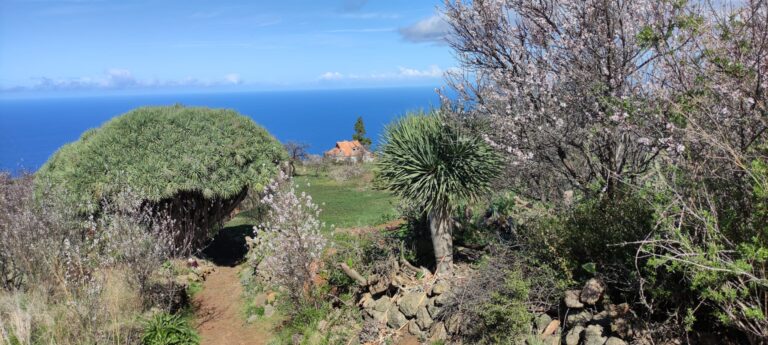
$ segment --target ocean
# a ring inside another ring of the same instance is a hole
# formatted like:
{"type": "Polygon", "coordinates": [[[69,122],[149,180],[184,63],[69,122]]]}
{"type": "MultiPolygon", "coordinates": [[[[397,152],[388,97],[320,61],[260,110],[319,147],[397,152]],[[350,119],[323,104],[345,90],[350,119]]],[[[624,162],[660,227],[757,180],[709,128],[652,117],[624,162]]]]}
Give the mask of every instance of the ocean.
{"type": "Polygon", "coordinates": [[[295,141],[309,144],[309,152],[319,154],[333,147],[336,141],[351,139],[354,124],[358,116],[363,116],[368,136],[372,138],[375,146],[386,124],[409,111],[428,109],[433,106],[439,106],[439,100],[434,87],[411,87],[405,88],[244,92],[232,93],[203,93],[93,96],[41,98],[0,99],[0,170],[15,172],[36,170],[62,145],[77,140],[84,131],[97,127],[112,118],[137,107],[145,106],[182,104],[188,106],[198,106],[233,109],[251,118],[264,127],[280,141],[295,141]]]}

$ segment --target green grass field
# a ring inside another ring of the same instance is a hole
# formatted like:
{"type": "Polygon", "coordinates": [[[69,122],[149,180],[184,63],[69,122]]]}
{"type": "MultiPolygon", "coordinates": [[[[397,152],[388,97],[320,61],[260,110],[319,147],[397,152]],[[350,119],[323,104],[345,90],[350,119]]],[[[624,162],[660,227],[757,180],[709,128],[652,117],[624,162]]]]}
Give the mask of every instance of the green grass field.
{"type": "Polygon", "coordinates": [[[303,191],[311,195],[315,203],[319,205],[322,210],[321,219],[329,227],[333,225],[337,228],[345,228],[378,225],[394,219],[397,215],[395,208],[397,204],[396,198],[384,191],[374,189],[370,181],[371,177],[370,166],[364,166],[365,173],[361,176],[339,181],[332,178],[326,173],[315,174],[307,173],[294,177],[299,191],[303,191]]]}
{"type": "MultiPolygon", "coordinates": [[[[338,228],[344,228],[370,226],[378,225],[395,219],[397,213],[395,208],[397,204],[397,199],[385,191],[374,189],[371,182],[371,166],[363,166],[364,175],[339,181],[330,177],[328,171],[342,167],[332,165],[317,174],[306,169],[299,169],[299,174],[294,181],[299,192],[305,192],[312,196],[313,200],[321,209],[321,221],[325,223],[327,228],[334,226],[338,228]]],[[[246,226],[251,227],[254,223],[254,219],[249,216],[251,211],[247,210],[229,221],[224,228],[231,229],[246,226]]]]}

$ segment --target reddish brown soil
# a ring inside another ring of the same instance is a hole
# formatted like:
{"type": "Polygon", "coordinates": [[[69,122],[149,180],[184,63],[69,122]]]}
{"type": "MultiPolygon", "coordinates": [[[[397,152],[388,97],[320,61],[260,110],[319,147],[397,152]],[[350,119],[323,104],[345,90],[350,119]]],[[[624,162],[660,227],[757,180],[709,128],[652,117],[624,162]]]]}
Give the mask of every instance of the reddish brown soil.
{"type": "Polygon", "coordinates": [[[197,328],[202,340],[200,345],[261,345],[266,344],[270,337],[269,330],[263,325],[259,326],[246,324],[241,307],[245,304],[242,299],[242,286],[239,279],[237,267],[218,266],[214,272],[209,275],[203,285],[203,289],[195,296],[194,301],[197,308],[197,328]]]}

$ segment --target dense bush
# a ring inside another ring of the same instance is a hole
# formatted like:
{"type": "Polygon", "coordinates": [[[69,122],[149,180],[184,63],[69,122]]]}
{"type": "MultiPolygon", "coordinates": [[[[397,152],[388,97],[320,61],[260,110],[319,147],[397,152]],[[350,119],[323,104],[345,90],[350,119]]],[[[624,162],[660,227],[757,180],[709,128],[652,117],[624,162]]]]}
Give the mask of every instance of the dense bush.
{"type": "Polygon", "coordinates": [[[171,221],[141,206],[142,202],[127,192],[120,193],[113,201],[101,204],[101,216],[83,219],[67,201],[67,197],[57,190],[49,189],[35,197],[32,177],[28,176],[13,179],[6,175],[0,175],[0,284],[0,332],[4,338],[15,337],[24,345],[42,341],[60,344],[105,343],[131,343],[138,338],[137,316],[152,307],[170,310],[176,302],[167,297],[177,295],[179,287],[173,284],[163,284],[171,280],[171,273],[158,269],[172,254],[186,251],[175,246],[175,235],[170,226],[171,221]]]}
{"type": "Polygon", "coordinates": [[[505,246],[496,244],[491,247],[488,255],[469,276],[457,280],[457,287],[452,291],[452,296],[441,312],[440,317],[446,320],[453,318],[461,321],[453,335],[462,339],[467,343],[498,344],[508,344],[519,343],[530,334],[534,312],[548,311],[557,305],[562,291],[566,287],[558,277],[558,273],[548,265],[537,261],[505,246]]]}
{"type": "MultiPolygon", "coordinates": [[[[639,242],[651,236],[655,226],[654,211],[648,202],[631,193],[625,193],[610,200],[586,200],[577,204],[564,221],[562,233],[563,239],[563,254],[568,256],[572,262],[577,263],[576,274],[577,279],[584,280],[597,271],[613,290],[625,293],[624,298],[635,299],[639,288],[639,278],[635,261],[639,242]],[[584,270],[583,266],[590,267],[594,264],[594,269],[584,270]]],[[[638,266],[642,267],[645,262],[641,261],[638,266]]]]}
{"type": "Polygon", "coordinates": [[[248,118],[229,110],[175,106],[171,107],[146,107],[137,109],[112,119],[101,127],[85,132],[80,139],[59,149],[39,171],[37,177],[41,189],[51,186],[64,189],[71,204],[81,206],[81,213],[96,210],[102,200],[112,198],[128,187],[157,210],[168,210],[177,221],[176,226],[195,234],[196,240],[205,239],[211,230],[241,202],[250,188],[260,189],[275,175],[278,163],[286,158],[285,150],[269,133],[248,118]]]}

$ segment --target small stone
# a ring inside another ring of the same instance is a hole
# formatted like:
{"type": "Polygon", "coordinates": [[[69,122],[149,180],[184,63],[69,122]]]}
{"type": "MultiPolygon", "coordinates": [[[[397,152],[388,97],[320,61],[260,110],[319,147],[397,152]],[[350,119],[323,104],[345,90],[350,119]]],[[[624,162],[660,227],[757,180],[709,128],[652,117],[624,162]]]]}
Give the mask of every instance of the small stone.
{"type": "MultiPolygon", "coordinates": [[[[529,345],[537,345],[541,344],[548,345],[556,345],[560,344],[560,337],[557,335],[541,335],[540,337],[540,341],[536,342],[530,342],[529,345]]],[[[531,339],[529,337],[528,343],[531,339]]]]}
{"type": "Polygon", "coordinates": [[[268,318],[274,315],[275,311],[275,310],[274,306],[270,305],[265,305],[264,308],[264,317],[266,317],[268,318]]]}
{"type": "Polygon", "coordinates": [[[441,308],[436,306],[434,303],[434,301],[432,301],[426,307],[429,314],[433,319],[437,317],[440,312],[441,308]]]}
{"type": "Polygon", "coordinates": [[[534,321],[535,321],[536,330],[541,334],[542,334],[545,329],[549,324],[552,320],[552,319],[549,315],[545,314],[541,314],[541,315],[536,316],[534,321]]]}
{"type": "Polygon", "coordinates": [[[422,334],[421,330],[416,321],[417,320],[410,320],[408,323],[408,329],[409,333],[415,336],[419,336],[422,334]]]}
{"type": "Polygon", "coordinates": [[[383,324],[387,322],[387,313],[385,312],[381,312],[371,309],[372,310],[368,311],[369,315],[379,324],[383,324]]]}
{"type": "Polygon", "coordinates": [[[605,345],[627,345],[627,343],[623,340],[617,337],[611,337],[606,341],[605,345]]]}
{"type": "Polygon", "coordinates": [[[416,321],[419,327],[423,329],[429,329],[433,322],[432,318],[431,318],[429,313],[426,308],[427,307],[422,307],[418,309],[416,316],[416,321]]]}
{"type": "Polygon", "coordinates": [[[408,321],[404,315],[396,308],[391,308],[387,314],[387,325],[391,328],[398,329],[405,325],[408,321]]]}
{"type": "Polygon", "coordinates": [[[255,322],[258,320],[258,316],[256,315],[253,315],[249,316],[246,322],[250,324],[250,323],[254,323],[255,322]]]}
{"type": "Polygon", "coordinates": [[[416,316],[418,309],[422,306],[426,305],[427,297],[425,293],[421,292],[412,292],[406,294],[399,300],[399,304],[400,310],[406,317],[410,318],[416,316]]]}
{"type": "Polygon", "coordinates": [[[450,287],[448,283],[444,281],[443,281],[436,283],[433,287],[431,292],[433,296],[436,295],[440,295],[446,293],[449,289],[450,287]]]}
{"type": "Polygon", "coordinates": [[[567,332],[565,339],[565,344],[568,345],[578,345],[581,338],[581,336],[584,331],[585,330],[583,326],[579,325],[577,325],[567,332]]]}
{"type": "Polygon", "coordinates": [[[560,325],[560,321],[558,320],[552,320],[544,330],[542,333],[544,335],[554,335],[559,329],[560,325]]]}
{"type": "Polygon", "coordinates": [[[626,315],[630,312],[630,308],[628,304],[626,303],[621,303],[623,304],[615,305],[613,304],[609,305],[607,309],[610,317],[613,318],[622,317],[626,315]]]}
{"type": "Polygon", "coordinates": [[[446,330],[451,334],[455,334],[459,332],[459,328],[461,325],[459,317],[457,314],[452,314],[454,315],[449,316],[445,323],[446,330]]]}
{"type": "Polygon", "coordinates": [[[437,306],[441,306],[445,305],[448,301],[450,297],[449,298],[449,294],[443,294],[436,296],[433,300],[435,305],[437,306]]]}
{"type": "Polygon", "coordinates": [[[375,306],[375,301],[372,297],[370,293],[365,293],[360,299],[358,303],[358,305],[362,306],[365,309],[371,309],[375,306]]]}
{"type": "Polygon", "coordinates": [[[434,324],[433,324],[432,328],[431,328],[429,336],[429,340],[430,342],[434,342],[443,341],[447,339],[447,332],[443,322],[438,322],[434,324]]]}
{"type": "Polygon", "coordinates": [[[587,323],[592,319],[592,315],[589,311],[585,310],[582,311],[582,312],[574,314],[568,315],[566,321],[566,325],[568,326],[579,325],[583,325],[587,323]]]}
{"type": "Polygon", "coordinates": [[[589,325],[584,332],[584,345],[604,345],[608,338],[605,336],[603,336],[603,327],[599,325],[589,325]]]}
{"type": "Polygon", "coordinates": [[[565,294],[564,301],[566,306],[569,308],[583,308],[584,304],[580,302],[579,297],[579,296],[581,292],[578,290],[569,290],[565,292],[565,294]]]}
{"type": "Polygon", "coordinates": [[[256,307],[262,307],[267,304],[267,299],[265,294],[263,293],[257,294],[254,298],[253,302],[256,307]]]}
{"type": "Polygon", "coordinates": [[[591,278],[585,285],[580,294],[580,301],[588,305],[594,305],[602,298],[605,288],[605,286],[599,279],[591,278]]]}
{"type": "Polygon", "coordinates": [[[393,304],[392,306],[391,298],[387,296],[384,296],[377,300],[376,299],[373,309],[380,312],[386,312],[391,309],[392,309],[393,304]]]}

